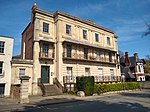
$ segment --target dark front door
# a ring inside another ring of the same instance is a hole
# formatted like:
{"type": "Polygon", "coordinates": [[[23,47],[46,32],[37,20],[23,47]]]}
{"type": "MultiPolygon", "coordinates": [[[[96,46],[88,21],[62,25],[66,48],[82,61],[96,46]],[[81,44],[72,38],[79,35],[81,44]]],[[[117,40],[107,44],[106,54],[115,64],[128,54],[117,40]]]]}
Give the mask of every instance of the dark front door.
{"type": "Polygon", "coordinates": [[[4,96],[5,84],[0,84],[0,97],[4,96]]]}
{"type": "Polygon", "coordinates": [[[51,67],[47,66],[41,66],[41,82],[44,83],[49,83],[49,68],[51,67]]]}

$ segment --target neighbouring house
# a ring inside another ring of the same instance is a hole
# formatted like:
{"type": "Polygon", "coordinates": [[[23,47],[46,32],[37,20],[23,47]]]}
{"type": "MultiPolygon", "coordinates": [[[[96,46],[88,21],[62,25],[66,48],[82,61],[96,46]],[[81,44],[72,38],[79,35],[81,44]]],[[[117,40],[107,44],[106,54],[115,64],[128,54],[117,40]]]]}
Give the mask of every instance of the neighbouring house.
{"type": "Polygon", "coordinates": [[[135,52],[134,56],[130,56],[129,58],[128,52],[125,52],[125,56],[123,56],[120,58],[121,72],[124,76],[125,74],[126,81],[145,81],[144,69],[143,67],[145,63],[144,59],[140,59],[138,58],[138,54],[136,53],[135,52]]]}
{"type": "Polygon", "coordinates": [[[11,78],[11,62],[13,49],[13,45],[14,39],[12,37],[0,36],[0,97],[3,96],[4,96],[8,97],[10,94],[11,78]]]}
{"type": "Polygon", "coordinates": [[[108,29],[101,26],[97,25],[91,20],[84,20],[62,12],[58,11],[53,14],[44,11],[37,8],[36,3],[32,8],[32,14],[31,21],[22,33],[22,38],[21,59],[12,59],[12,68],[13,84],[19,84],[18,78],[20,74],[27,75],[31,77],[29,86],[31,86],[29,91],[30,95],[43,94],[40,92],[47,92],[46,90],[50,91],[52,90],[56,92],[57,88],[61,90],[63,86],[67,91],[73,90],[75,86],[76,82],[76,77],[81,76],[95,76],[95,83],[107,83],[118,82],[121,80],[121,76],[120,69],[118,48],[117,37],[114,32],[108,29]]]}

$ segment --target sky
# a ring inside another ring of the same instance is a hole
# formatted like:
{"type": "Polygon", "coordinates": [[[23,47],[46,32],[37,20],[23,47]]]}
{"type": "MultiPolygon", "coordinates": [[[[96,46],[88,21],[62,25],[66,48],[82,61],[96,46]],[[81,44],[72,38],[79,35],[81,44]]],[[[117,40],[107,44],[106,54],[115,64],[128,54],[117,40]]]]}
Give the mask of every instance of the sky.
{"type": "Polygon", "coordinates": [[[59,10],[82,19],[95,21],[94,22],[94,23],[107,28],[115,32],[118,37],[118,42],[119,50],[123,52],[128,52],[131,57],[134,53],[138,53],[140,59],[141,58],[145,58],[146,55],[150,55],[150,35],[148,36],[142,37],[143,33],[147,30],[145,23],[150,23],[150,0],[0,0],[0,34],[1,36],[5,36],[14,37],[15,41],[14,42],[13,55],[17,55],[20,54],[21,44],[21,34],[26,27],[30,21],[31,17],[31,9],[34,3],[36,3],[38,8],[43,10],[47,12],[53,13],[59,10]]]}

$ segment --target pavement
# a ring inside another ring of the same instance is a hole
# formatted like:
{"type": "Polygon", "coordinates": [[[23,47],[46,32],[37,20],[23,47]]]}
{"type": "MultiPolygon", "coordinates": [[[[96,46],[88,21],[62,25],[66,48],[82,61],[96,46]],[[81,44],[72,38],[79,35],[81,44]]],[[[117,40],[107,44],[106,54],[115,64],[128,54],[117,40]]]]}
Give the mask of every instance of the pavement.
{"type": "MultiPolygon", "coordinates": [[[[147,91],[148,90],[144,91],[146,90],[138,91],[140,90],[134,90],[136,91],[131,91],[115,92],[105,93],[105,94],[93,96],[81,97],[76,96],[72,95],[66,94],[55,96],[45,96],[47,97],[39,96],[31,96],[29,97],[30,101],[30,103],[28,104],[19,104],[19,100],[18,99],[8,98],[0,98],[0,112],[8,112],[16,110],[22,110],[25,109],[23,108],[27,106],[31,106],[33,107],[38,105],[39,106],[52,105],[64,103],[78,102],[81,101],[88,101],[93,99],[97,99],[103,97],[117,95],[118,93],[121,94],[128,94],[133,93],[131,94],[135,93],[136,95],[140,94],[141,95],[142,93],[146,93],[147,91]]],[[[150,91],[147,92],[150,93],[150,91]]]]}

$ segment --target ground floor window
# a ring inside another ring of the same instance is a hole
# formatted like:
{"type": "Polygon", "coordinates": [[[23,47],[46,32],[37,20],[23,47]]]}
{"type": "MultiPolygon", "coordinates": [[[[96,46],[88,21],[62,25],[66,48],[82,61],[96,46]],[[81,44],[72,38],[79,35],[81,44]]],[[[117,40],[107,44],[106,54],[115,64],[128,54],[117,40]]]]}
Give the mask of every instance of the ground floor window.
{"type": "Polygon", "coordinates": [[[85,68],[85,76],[90,76],[90,68],[85,68]]]}
{"type": "Polygon", "coordinates": [[[19,71],[19,76],[24,76],[25,74],[25,68],[20,68],[19,71]]]}
{"type": "Polygon", "coordinates": [[[0,84],[0,97],[3,97],[4,96],[5,84],[0,84]]]}
{"type": "Polygon", "coordinates": [[[0,61],[0,74],[2,74],[3,68],[3,63],[4,62],[0,61]]]}

